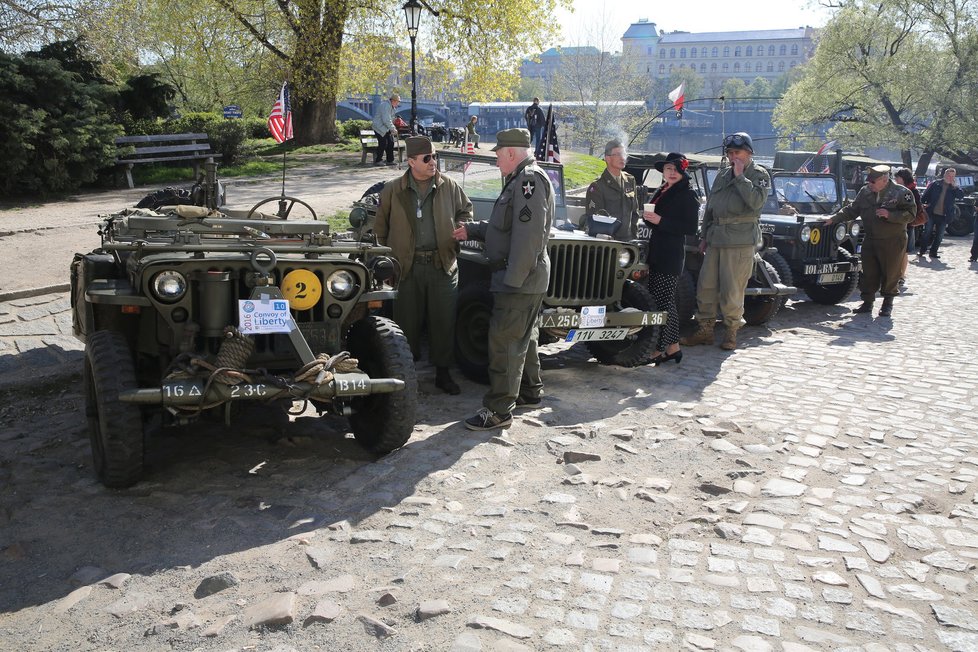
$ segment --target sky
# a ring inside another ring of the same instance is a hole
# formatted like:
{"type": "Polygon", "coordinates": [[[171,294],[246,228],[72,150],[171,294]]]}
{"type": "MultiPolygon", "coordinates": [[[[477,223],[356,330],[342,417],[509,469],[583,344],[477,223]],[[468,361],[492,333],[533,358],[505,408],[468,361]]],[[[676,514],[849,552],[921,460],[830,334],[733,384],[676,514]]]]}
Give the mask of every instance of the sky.
{"type": "Polygon", "coordinates": [[[572,0],[574,13],[559,10],[557,15],[563,34],[561,46],[594,45],[605,51],[621,51],[621,37],[630,24],[644,18],[655,24],[659,32],[679,30],[691,32],[738,31],[765,29],[785,29],[805,26],[822,27],[831,14],[812,0],[683,0],[667,2],[659,0],[640,2],[633,0],[572,0]]]}

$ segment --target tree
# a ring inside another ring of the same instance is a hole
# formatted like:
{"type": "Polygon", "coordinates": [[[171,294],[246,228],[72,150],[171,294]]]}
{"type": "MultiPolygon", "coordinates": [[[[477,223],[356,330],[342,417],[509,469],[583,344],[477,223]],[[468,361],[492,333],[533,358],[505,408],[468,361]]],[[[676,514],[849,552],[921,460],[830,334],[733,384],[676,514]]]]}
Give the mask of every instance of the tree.
{"type": "Polygon", "coordinates": [[[966,149],[976,147],[974,107],[978,94],[975,77],[978,70],[978,35],[975,0],[853,0],[837,6],[837,12],[822,32],[814,57],[804,66],[801,79],[789,89],[776,109],[772,121],[783,132],[809,131],[813,124],[836,123],[828,135],[849,146],[895,146],[901,150],[904,163],[910,166],[912,149],[922,150],[921,163],[925,168],[933,151],[959,161],[966,149]]]}

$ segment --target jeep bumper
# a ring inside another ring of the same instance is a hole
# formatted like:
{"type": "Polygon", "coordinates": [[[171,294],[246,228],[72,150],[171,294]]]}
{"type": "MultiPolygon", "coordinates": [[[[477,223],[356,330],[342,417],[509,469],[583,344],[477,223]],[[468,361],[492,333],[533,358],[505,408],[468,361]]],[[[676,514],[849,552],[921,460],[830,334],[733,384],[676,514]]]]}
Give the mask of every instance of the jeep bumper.
{"type": "MultiPolygon", "coordinates": [[[[641,328],[646,326],[665,325],[669,313],[662,311],[651,311],[647,312],[629,309],[615,312],[607,312],[604,317],[604,323],[600,325],[596,324],[588,324],[582,328],[620,327],[641,328]]],[[[538,320],[538,327],[542,329],[562,329],[581,328],[581,312],[569,310],[558,310],[543,312],[538,320]]]]}
{"type": "Polygon", "coordinates": [[[780,296],[796,294],[799,289],[793,286],[788,286],[780,283],[776,283],[771,287],[764,288],[760,287],[748,287],[745,291],[745,297],[760,296],[780,296]]]}

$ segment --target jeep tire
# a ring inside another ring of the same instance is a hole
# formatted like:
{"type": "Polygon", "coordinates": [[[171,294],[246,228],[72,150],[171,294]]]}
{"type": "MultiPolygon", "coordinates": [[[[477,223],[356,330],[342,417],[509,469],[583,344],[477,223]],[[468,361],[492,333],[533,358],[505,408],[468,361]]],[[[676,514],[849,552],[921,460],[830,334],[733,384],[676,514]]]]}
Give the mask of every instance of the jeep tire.
{"type": "Polygon", "coordinates": [[[417,381],[412,352],[405,336],[396,323],[384,317],[371,315],[357,321],[351,326],[347,336],[347,346],[352,356],[359,361],[359,369],[372,378],[394,377],[404,381],[404,387],[399,391],[355,397],[350,401],[353,412],[349,418],[355,439],[365,448],[376,454],[385,454],[395,450],[406,443],[412,434],[417,412],[417,381]]]}
{"type": "Polygon", "coordinates": [[[86,402],[86,411],[95,473],[100,482],[109,488],[123,488],[135,484],[143,474],[145,445],[142,412],[136,404],[122,402],[119,397],[122,392],[138,388],[132,356],[124,335],[120,332],[100,330],[93,333],[88,337],[85,355],[84,387],[86,402]]]}
{"type": "Polygon", "coordinates": [[[696,290],[697,292],[697,280],[693,273],[689,270],[683,270],[678,280],[675,300],[680,325],[690,321],[694,318],[697,307],[696,290]]]}
{"type": "Polygon", "coordinates": [[[803,288],[808,297],[817,303],[827,305],[834,305],[844,301],[850,297],[856,289],[859,281],[858,257],[840,246],[837,251],[839,260],[850,261],[852,268],[846,274],[846,278],[842,283],[829,285],[808,284],[803,288]]]}
{"type": "MultiPolygon", "coordinates": [[[[743,318],[747,325],[754,326],[763,325],[775,316],[784,303],[784,297],[776,295],[759,295],[755,296],[746,296],[744,302],[744,313],[743,318]]],[[[748,288],[757,287],[767,287],[767,281],[759,268],[760,264],[765,266],[774,283],[780,283],[781,279],[777,271],[771,263],[763,259],[755,265],[754,271],[748,282],[748,288]]]]}
{"type": "Polygon", "coordinates": [[[492,294],[483,284],[473,283],[460,288],[457,305],[455,336],[455,352],[456,362],[463,375],[472,381],[484,384],[489,383],[488,374],[488,334],[493,302],[492,294]]]}
{"type": "MultiPolygon", "coordinates": [[[[638,332],[619,341],[587,342],[586,345],[591,354],[602,363],[628,367],[634,367],[648,363],[654,354],[659,340],[660,325],[642,327],[638,332]]],[[[653,311],[657,309],[655,299],[644,285],[631,281],[626,281],[623,287],[619,311],[631,309],[642,311],[653,311]]]]}

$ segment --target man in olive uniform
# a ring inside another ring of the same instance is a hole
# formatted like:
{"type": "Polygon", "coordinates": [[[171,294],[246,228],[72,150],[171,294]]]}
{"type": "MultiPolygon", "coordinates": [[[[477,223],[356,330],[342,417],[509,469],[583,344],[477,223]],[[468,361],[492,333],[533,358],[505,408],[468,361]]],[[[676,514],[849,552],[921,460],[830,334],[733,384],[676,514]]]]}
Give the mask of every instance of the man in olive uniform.
{"type": "Polygon", "coordinates": [[[608,216],[620,219],[620,224],[612,237],[616,240],[627,241],[636,237],[636,226],[639,215],[639,202],[636,190],[636,183],[633,176],[624,171],[628,153],[622,142],[616,139],[608,142],[603,150],[606,169],[599,178],[590,185],[586,193],[585,216],[589,217],[603,210],[608,216]]]}
{"type": "Polygon", "coordinates": [[[883,302],[879,316],[891,316],[893,299],[899,292],[898,286],[902,264],[907,245],[907,224],[916,217],[916,206],[912,191],[890,180],[890,166],[878,165],[867,169],[867,182],[859,191],[851,204],[844,207],[826,220],[829,225],[862,217],[862,225],[865,235],[861,249],[862,275],[860,282],[861,305],[853,311],[859,313],[871,313],[877,290],[883,296],[883,302]]]}
{"type": "Polygon", "coordinates": [[[524,129],[507,129],[496,134],[497,165],[504,177],[504,186],[488,221],[464,224],[454,232],[457,240],[475,239],[484,241],[491,272],[490,290],[494,296],[488,336],[490,388],[483,399],[483,409],[465,421],[466,427],[474,431],[508,427],[512,422],[512,411],[518,405],[535,405],[541,402],[543,391],[537,347],[538,332],[537,319],[549,282],[550,263],[547,246],[555,211],[555,193],[548,176],[536,163],[530,150],[530,133],[524,129]]]}
{"type": "Polygon", "coordinates": [[[713,344],[714,330],[718,309],[727,331],[720,347],[726,350],[733,350],[737,347],[736,335],[743,323],[745,291],[753,269],[755,252],[762,242],[759,224],[760,213],[770,190],[770,178],[766,170],[753,162],[752,138],[746,132],[739,132],[725,137],[723,144],[729,165],[721,170],[714,182],[706,205],[701,231],[700,249],[706,253],[698,279],[697,296],[697,313],[698,329],[695,334],[680,341],[684,345],[713,344]]]}
{"type": "Polygon", "coordinates": [[[409,170],[403,175],[386,183],[381,192],[374,228],[379,244],[390,246],[401,267],[398,295],[393,305],[393,318],[403,330],[412,350],[415,360],[419,359],[422,325],[427,322],[430,361],[436,368],[435,386],[450,394],[458,395],[461,390],[448,371],[454,363],[454,329],[456,317],[458,279],[457,246],[453,233],[458,224],[472,219],[473,209],[471,201],[454,181],[441,175],[437,169],[437,153],[428,137],[418,136],[405,139],[409,170]]]}

